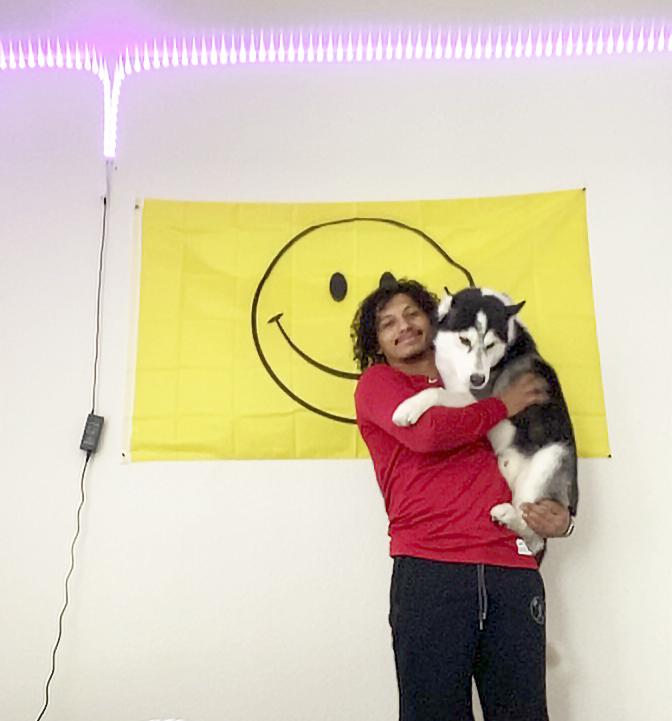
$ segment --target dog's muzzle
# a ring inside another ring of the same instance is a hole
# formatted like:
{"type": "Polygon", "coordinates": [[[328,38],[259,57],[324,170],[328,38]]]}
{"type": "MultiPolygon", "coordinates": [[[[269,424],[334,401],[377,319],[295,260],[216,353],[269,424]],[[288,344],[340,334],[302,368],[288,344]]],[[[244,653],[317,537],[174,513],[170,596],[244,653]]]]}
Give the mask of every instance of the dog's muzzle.
{"type": "Polygon", "coordinates": [[[470,386],[475,389],[481,389],[485,384],[486,380],[485,375],[478,373],[474,373],[470,375],[470,386]]]}

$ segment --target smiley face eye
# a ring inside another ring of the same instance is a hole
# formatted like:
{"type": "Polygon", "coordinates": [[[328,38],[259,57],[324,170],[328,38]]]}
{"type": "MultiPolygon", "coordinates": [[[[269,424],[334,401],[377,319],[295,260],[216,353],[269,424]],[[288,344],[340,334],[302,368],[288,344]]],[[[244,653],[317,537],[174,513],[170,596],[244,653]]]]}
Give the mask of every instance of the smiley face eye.
{"type": "Polygon", "coordinates": [[[336,302],[342,301],[345,297],[347,293],[347,281],[344,275],[340,272],[336,272],[331,275],[329,286],[329,290],[332,297],[336,302]]]}
{"type": "Polygon", "coordinates": [[[472,346],[472,345],[469,339],[465,337],[460,336],[459,339],[462,345],[466,347],[466,348],[470,350],[472,346]]]}
{"type": "Polygon", "coordinates": [[[389,271],[385,271],[380,277],[379,282],[379,288],[386,288],[391,289],[393,288],[398,284],[393,274],[389,271]]]}

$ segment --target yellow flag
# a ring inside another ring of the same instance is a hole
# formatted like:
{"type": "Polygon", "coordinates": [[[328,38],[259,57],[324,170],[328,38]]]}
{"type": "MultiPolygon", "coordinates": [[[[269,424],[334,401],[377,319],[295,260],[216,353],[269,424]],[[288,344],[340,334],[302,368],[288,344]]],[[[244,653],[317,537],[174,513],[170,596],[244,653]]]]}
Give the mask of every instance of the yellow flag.
{"type": "Polygon", "coordinates": [[[368,455],[354,423],[353,395],[358,371],[353,361],[350,326],[359,302],[378,285],[383,274],[419,280],[439,296],[446,285],[452,292],[471,284],[504,291],[517,301],[527,301],[521,315],[544,357],[556,368],[568,402],[581,456],[606,456],[609,452],[592,295],[584,194],[583,190],[495,198],[408,202],[306,204],[251,204],[144,201],[142,221],[142,257],[134,404],[130,452],[133,460],[256,458],[354,458],[368,455]]]}

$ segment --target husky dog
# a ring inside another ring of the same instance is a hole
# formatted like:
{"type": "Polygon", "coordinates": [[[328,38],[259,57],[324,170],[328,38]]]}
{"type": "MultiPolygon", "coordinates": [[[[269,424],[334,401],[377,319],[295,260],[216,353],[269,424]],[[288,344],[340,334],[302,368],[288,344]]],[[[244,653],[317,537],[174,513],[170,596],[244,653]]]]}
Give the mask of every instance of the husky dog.
{"type": "Polygon", "coordinates": [[[534,372],[547,381],[548,402],[530,406],[511,418],[501,422],[487,434],[498,458],[499,466],[512,491],[512,503],[498,504],[491,509],[492,519],[509,527],[523,540],[534,555],[544,548],[544,540],[531,530],[523,520],[519,505],[548,498],[568,506],[573,516],[576,512],[578,497],[576,448],[570,417],[555,370],[538,354],[534,340],[517,316],[525,301],[514,305],[508,296],[488,289],[468,288],[451,295],[449,291],[438,307],[438,330],[434,341],[436,365],[445,387],[424,390],[400,404],[393,415],[393,421],[400,426],[413,425],[425,411],[434,406],[462,407],[482,398],[499,393],[523,373],[534,372]]]}

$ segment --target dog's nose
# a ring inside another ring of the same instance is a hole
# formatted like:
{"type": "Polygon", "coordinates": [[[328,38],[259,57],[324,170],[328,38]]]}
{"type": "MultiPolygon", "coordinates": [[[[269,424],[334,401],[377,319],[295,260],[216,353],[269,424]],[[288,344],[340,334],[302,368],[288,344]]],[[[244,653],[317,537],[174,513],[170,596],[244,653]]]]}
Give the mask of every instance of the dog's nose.
{"type": "Polygon", "coordinates": [[[485,375],[478,373],[474,373],[470,375],[470,382],[471,386],[475,388],[479,388],[484,385],[485,381],[485,375]]]}

